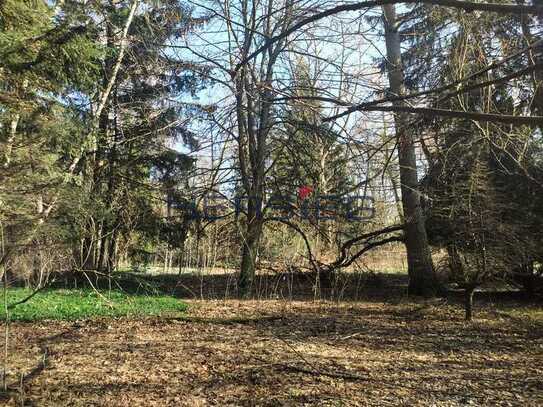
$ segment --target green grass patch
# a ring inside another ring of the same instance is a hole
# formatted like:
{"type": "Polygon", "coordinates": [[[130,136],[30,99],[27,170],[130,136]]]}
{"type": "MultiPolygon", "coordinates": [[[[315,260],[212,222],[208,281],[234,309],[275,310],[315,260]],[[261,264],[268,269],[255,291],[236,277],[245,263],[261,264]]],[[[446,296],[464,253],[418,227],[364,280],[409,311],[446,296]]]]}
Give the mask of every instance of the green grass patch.
{"type": "MultiPolygon", "coordinates": [[[[100,294],[91,289],[48,289],[40,292],[27,302],[19,305],[9,311],[10,319],[20,321],[55,320],[69,320],[86,319],[102,317],[138,316],[179,314],[187,309],[187,304],[173,297],[162,295],[137,295],[116,291],[101,291],[100,294]]],[[[8,305],[22,300],[32,292],[28,289],[18,288],[8,288],[8,305]]],[[[0,318],[5,319],[5,312],[3,304],[0,311],[0,318]]],[[[0,290],[0,298],[4,297],[0,290]]]]}

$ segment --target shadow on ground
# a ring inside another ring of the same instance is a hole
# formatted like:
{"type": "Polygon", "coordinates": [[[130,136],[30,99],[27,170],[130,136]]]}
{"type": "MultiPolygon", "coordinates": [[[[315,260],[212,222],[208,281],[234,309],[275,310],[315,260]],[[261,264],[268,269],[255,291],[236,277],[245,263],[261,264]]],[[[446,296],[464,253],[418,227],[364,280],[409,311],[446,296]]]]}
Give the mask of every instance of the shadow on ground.
{"type": "Polygon", "coordinates": [[[57,323],[22,324],[14,326],[13,354],[22,355],[46,344],[38,338],[48,336],[49,362],[40,374],[24,384],[23,394],[12,394],[7,404],[28,405],[203,406],[207,405],[276,406],[442,405],[447,406],[476,405],[539,405],[543,402],[543,367],[535,361],[542,357],[543,339],[541,326],[521,317],[525,324],[495,315],[489,308],[480,308],[476,323],[465,324],[459,309],[446,303],[412,302],[385,303],[367,302],[280,301],[192,300],[189,313],[183,317],[88,321],[75,324],[57,323]]]}
{"type": "MultiPolygon", "coordinates": [[[[408,297],[408,276],[404,273],[342,273],[331,279],[323,281],[315,272],[285,272],[283,273],[258,273],[255,279],[252,299],[265,300],[283,300],[296,301],[319,300],[352,302],[363,301],[392,302],[405,301],[408,297]]],[[[128,294],[140,295],[164,294],[187,300],[217,300],[238,299],[237,281],[239,273],[227,272],[220,274],[191,273],[177,274],[150,274],[125,272],[113,274],[111,280],[99,274],[90,277],[94,287],[105,289],[111,287],[120,289],[128,294]]],[[[543,298],[531,295],[523,291],[509,287],[498,289],[494,286],[478,289],[475,296],[477,302],[491,305],[495,303],[507,304],[508,303],[541,304],[543,298]]],[[[75,287],[88,286],[88,279],[79,276],[58,282],[59,287],[75,287]]],[[[450,289],[445,297],[448,301],[460,304],[463,300],[463,290],[450,289]]]]}

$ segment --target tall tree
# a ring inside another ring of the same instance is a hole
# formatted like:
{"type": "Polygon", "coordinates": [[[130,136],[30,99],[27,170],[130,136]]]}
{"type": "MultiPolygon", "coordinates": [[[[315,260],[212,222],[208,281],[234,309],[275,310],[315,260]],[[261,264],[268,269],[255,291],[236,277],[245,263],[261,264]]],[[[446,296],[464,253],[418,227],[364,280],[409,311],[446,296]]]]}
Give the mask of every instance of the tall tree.
{"type": "MultiPolygon", "coordinates": [[[[426,232],[424,216],[421,205],[418,177],[416,151],[414,135],[409,125],[408,116],[404,113],[394,113],[396,137],[398,146],[398,156],[401,186],[403,213],[405,225],[405,242],[407,253],[409,281],[409,293],[414,295],[431,296],[436,293],[437,286],[430,249],[426,232]]],[[[384,5],[383,10],[383,20],[385,31],[385,38],[387,53],[387,69],[391,96],[405,96],[404,77],[401,50],[401,41],[396,12],[394,5],[384,5]]],[[[405,102],[396,99],[392,104],[399,107],[406,106],[405,102]]]]}
{"type": "MultiPolygon", "coordinates": [[[[65,169],[73,153],[83,141],[84,120],[78,108],[77,95],[90,92],[98,75],[99,60],[102,55],[101,47],[94,42],[93,37],[97,33],[95,25],[75,13],[67,12],[61,17],[58,8],[48,3],[36,2],[4,1],[0,5],[0,75],[2,84],[0,91],[0,141],[2,166],[0,196],[0,220],[9,231],[5,245],[6,249],[0,258],[0,266],[11,257],[24,252],[32,253],[28,246],[36,246],[35,259],[41,256],[41,247],[52,242],[70,243],[73,236],[63,226],[62,219],[54,218],[47,228],[37,226],[42,224],[55,203],[55,195],[71,196],[72,192],[66,185],[67,176],[65,169]]],[[[63,205],[61,212],[74,210],[68,205],[63,205]]],[[[61,258],[64,252],[58,250],[52,257],[61,258]]],[[[70,267],[65,263],[57,267],[70,267]]]]}
{"type": "MultiPolygon", "coordinates": [[[[125,239],[130,231],[123,227],[125,215],[130,206],[125,203],[135,196],[144,200],[145,193],[141,190],[146,188],[153,165],[161,163],[165,155],[170,154],[169,144],[177,141],[193,143],[193,138],[184,124],[184,105],[168,100],[185,92],[193,92],[199,85],[199,80],[186,69],[187,64],[169,51],[168,44],[188,31],[195,23],[184,5],[176,1],[160,1],[143,5],[135,15],[126,40],[118,37],[119,26],[126,25],[128,8],[113,3],[102,10],[105,20],[103,38],[109,49],[115,52],[125,43],[126,55],[117,69],[116,55],[112,52],[103,62],[103,89],[107,90],[113,74],[118,69],[111,87],[111,95],[100,115],[95,150],[85,164],[89,175],[89,193],[100,200],[102,212],[92,223],[97,227],[86,239],[84,258],[90,260],[90,268],[110,270],[115,267],[119,240],[125,239]]],[[[181,159],[172,161],[186,167],[185,161],[181,159]]]]}
{"type": "Polygon", "coordinates": [[[263,205],[266,189],[265,185],[266,173],[269,164],[270,142],[269,138],[274,124],[274,111],[273,106],[275,70],[278,57],[284,46],[284,40],[276,43],[253,63],[241,66],[239,70],[235,70],[239,60],[244,60],[260,44],[267,41],[277,32],[282,32],[292,19],[292,2],[288,0],[279,4],[270,0],[263,3],[250,0],[241,0],[236,3],[220,5],[227,29],[228,45],[231,54],[228,68],[222,68],[232,73],[230,87],[235,99],[234,107],[236,124],[235,136],[237,147],[237,159],[242,187],[247,200],[247,207],[242,242],[239,288],[240,296],[245,297],[251,295],[252,291],[259,245],[263,229],[263,205]]]}

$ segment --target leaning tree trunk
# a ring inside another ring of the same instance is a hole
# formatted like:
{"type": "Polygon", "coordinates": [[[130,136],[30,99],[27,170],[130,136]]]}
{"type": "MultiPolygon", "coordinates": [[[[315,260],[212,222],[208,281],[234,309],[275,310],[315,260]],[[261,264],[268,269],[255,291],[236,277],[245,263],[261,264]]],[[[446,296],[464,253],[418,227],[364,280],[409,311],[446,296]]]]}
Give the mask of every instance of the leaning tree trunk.
{"type": "MultiPolygon", "coordinates": [[[[417,166],[414,141],[412,133],[407,127],[408,123],[406,115],[402,113],[394,114],[396,136],[398,144],[398,158],[399,162],[403,212],[405,223],[405,241],[407,253],[409,281],[409,293],[414,295],[431,296],[436,295],[437,285],[425,225],[424,216],[422,211],[418,186],[417,166]]],[[[399,96],[404,95],[404,77],[401,56],[401,42],[394,5],[385,5],[383,8],[386,46],[387,50],[387,67],[390,89],[392,96],[399,96]]],[[[405,105],[404,101],[395,101],[394,106],[400,106],[405,105]]]]}

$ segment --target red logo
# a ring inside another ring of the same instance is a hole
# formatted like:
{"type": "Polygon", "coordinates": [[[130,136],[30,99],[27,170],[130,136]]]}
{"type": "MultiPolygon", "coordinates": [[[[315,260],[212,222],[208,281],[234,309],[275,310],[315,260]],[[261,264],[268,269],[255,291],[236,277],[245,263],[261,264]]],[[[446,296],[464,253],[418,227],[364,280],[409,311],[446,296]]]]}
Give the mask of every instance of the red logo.
{"type": "Polygon", "coordinates": [[[304,200],[309,196],[311,195],[313,191],[313,187],[305,185],[298,187],[298,195],[300,199],[300,200],[304,200]]]}

